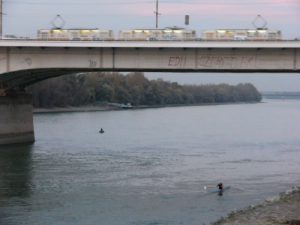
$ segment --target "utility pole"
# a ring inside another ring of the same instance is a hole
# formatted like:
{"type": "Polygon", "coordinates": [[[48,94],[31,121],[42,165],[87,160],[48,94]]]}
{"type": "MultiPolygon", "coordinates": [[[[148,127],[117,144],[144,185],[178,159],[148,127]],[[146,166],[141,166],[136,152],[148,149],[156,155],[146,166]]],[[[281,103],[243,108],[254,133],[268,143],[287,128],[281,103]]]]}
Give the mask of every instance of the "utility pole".
{"type": "MultiPolygon", "coordinates": [[[[156,0],[156,9],[155,13],[156,17],[156,30],[158,27],[158,19],[159,13],[158,0],[156,0]]],[[[1,0],[1,1],[2,1],[3,0],[1,0]]]]}
{"type": "Polygon", "coordinates": [[[2,4],[3,0],[0,0],[0,39],[2,39],[2,34],[3,28],[2,30],[3,27],[3,23],[2,25],[3,21],[3,9],[2,4]]]}

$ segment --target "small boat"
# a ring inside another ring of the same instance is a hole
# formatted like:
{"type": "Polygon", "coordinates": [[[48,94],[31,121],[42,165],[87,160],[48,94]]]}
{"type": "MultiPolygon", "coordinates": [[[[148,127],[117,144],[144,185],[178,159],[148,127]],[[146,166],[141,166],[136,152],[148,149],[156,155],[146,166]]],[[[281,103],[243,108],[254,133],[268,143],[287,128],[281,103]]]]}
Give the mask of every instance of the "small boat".
{"type": "Polygon", "coordinates": [[[99,134],[100,132],[101,134],[105,132],[104,131],[102,128],[99,130],[99,134]]]}
{"type": "Polygon", "coordinates": [[[226,191],[230,189],[231,188],[230,186],[226,186],[222,189],[220,189],[216,187],[210,187],[204,186],[204,190],[208,192],[209,193],[219,193],[217,194],[222,195],[224,191],[226,191]]]}
{"type": "Polygon", "coordinates": [[[210,193],[219,193],[217,194],[222,195],[224,191],[226,191],[230,189],[230,186],[227,186],[222,189],[215,188],[215,189],[210,191],[210,193]]]}

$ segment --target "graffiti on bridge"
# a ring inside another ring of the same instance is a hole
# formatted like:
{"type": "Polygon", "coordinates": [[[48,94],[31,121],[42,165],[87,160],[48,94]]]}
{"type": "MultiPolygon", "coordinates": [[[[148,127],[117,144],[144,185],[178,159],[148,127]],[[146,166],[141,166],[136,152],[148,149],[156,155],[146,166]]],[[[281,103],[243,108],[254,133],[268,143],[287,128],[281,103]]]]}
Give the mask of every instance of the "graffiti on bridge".
{"type": "Polygon", "coordinates": [[[169,67],[180,68],[184,68],[186,66],[187,58],[186,56],[170,56],[169,58],[168,65],[169,67]]]}
{"type": "Polygon", "coordinates": [[[89,68],[95,68],[97,66],[97,62],[95,60],[91,60],[90,58],[89,63],[89,68]]]}
{"type": "Polygon", "coordinates": [[[255,67],[256,63],[256,56],[221,56],[207,55],[203,55],[198,57],[197,65],[198,67],[213,68],[241,68],[239,69],[247,68],[251,68],[255,67]]]}

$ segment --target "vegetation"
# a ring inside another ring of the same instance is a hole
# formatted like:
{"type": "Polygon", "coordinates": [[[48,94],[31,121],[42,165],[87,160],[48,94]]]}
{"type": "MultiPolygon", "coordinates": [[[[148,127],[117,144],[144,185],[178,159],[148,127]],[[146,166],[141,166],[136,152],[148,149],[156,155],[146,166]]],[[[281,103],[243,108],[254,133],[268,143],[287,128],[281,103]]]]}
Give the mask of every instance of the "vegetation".
{"type": "Polygon", "coordinates": [[[85,75],[81,74],[64,76],[44,81],[34,85],[28,89],[33,95],[33,103],[34,107],[47,108],[56,107],[77,106],[92,105],[98,103],[108,102],[119,103],[130,103],[136,106],[143,105],[147,105],[151,106],[156,105],[189,104],[214,103],[247,102],[257,102],[261,101],[261,95],[252,84],[247,83],[234,86],[226,84],[212,85],[180,85],[175,82],[167,82],[160,79],[156,80],[149,80],[141,73],[130,73],[125,76],[119,73],[90,73],[85,75]]]}

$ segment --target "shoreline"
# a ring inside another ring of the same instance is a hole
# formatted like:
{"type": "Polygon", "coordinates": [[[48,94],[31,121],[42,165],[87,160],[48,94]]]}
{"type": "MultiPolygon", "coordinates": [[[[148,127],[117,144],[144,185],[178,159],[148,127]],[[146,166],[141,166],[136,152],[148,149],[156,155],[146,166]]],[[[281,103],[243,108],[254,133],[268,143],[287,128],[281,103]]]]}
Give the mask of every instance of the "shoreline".
{"type": "Polygon", "coordinates": [[[254,206],[250,206],[247,208],[237,211],[235,211],[229,214],[224,218],[222,218],[215,222],[211,223],[211,225],[281,225],[285,224],[296,225],[300,225],[300,187],[295,187],[295,188],[280,194],[276,197],[270,200],[266,200],[262,203],[254,206]]]}
{"type": "Polygon", "coordinates": [[[63,107],[43,108],[33,108],[33,113],[55,113],[76,112],[86,112],[107,111],[128,110],[149,109],[161,108],[174,107],[182,107],[203,106],[208,106],[227,105],[231,105],[248,104],[252,104],[265,103],[263,102],[230,102],[226,103],[212,103],[190,104],[183,104],[161,105],[153,105],[151,106],[147,105],[133,106],[129,108],[123,108],[114,106],[106,105],[92,105],[73,107],[74,106],[67,107],[63,107]]]}

